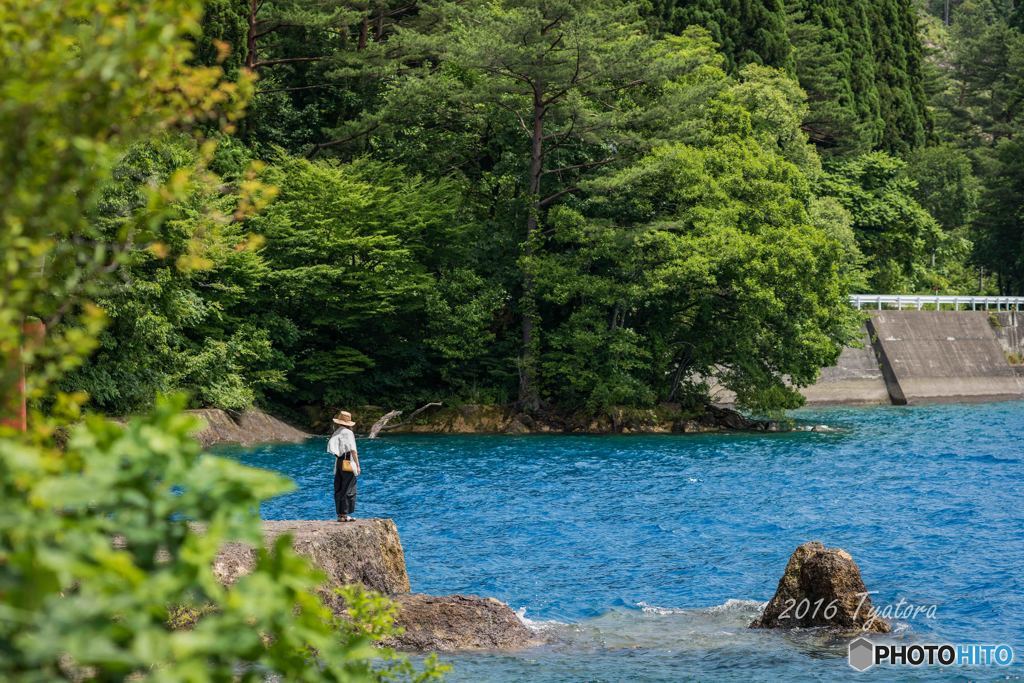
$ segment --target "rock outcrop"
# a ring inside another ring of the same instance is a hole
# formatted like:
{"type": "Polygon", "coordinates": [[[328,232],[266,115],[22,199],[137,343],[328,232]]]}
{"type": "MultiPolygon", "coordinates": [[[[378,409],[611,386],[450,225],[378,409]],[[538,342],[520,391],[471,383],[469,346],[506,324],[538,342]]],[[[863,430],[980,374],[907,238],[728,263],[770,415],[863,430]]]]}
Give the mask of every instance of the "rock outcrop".
{"type": "Polygon", "coordinates": [[[434,596],[422,594],[405,594],[393,597],[399,608],[396,624],[404,629],[403,634],[386,642],[387,646],[406,651],[421,652],[427,651],[512,650],[539,644],[538,638],[518,617],[508,605],[496,599],[462,595],[434,596]]]}
{"type": "Polygon", "coordinates": [[[205,426],[196,434],[196,438],[204,448],[219,444],[237,444],[247,446],[263,443],[285,442],[298,443],[310,438],[310,435],[256,408],[252,408],[234,416],[220,409],[197,409],[189,412],[203,420],[205,426]]]}
{"type": "MultiPolygon", "coordinates": [[[[390,596],[399,606],[397,623],[405,632],[384,645],[408,651],[513,650],[536,644],[537,640],[509,606],[495,599],[461,595],[435,596],[411,593],[401,542],[394,522],[389,519],[363,519],[350,523],[327,521],[264,521],[264,542],[269,547],[281,534],[292,534],[295,552],[308,558],[328,576],[320,592],[321,598],[336,614],[345,615],[345,606],[333,590],[337,587],[358,583],[368,588],[390,596]]],[[[223,584],[230,584],[253,569],[256,561],[256,549],[244,543],[230,543],[221,549],[214,566],[215,575],[223,584]]]]}
{"type": "Polygon", "coordinates": [[[816,541],[800,545],[790,557],[775,594],[760,616],[751,624],[752,628],[826,627],[837,632],[864,631],[886,633],[891,630],[889,623],[876,615],[857,565],[847,552],[838,548],[828,548],[816,541]]]}
{"type": "MultiPolygon", "coordinates": [[[[388,519],[363,519],[342,524],[334,521],[264,521],[264,543],[269,548],[281,534],[290,533],[293,538],[293,547],[297,553],[306,557],[327,575],[327,582],[321,590],[321,596],[332,609],[339,611],[344,607],[332,589],[336,587],[358,583],[373,590],[386,594],[404,593],[411,590],[403,550],[394,521],[388,519]]],[[[229,543],[222,548],[214,565],[215,576],[224,584],[230,584],[253,569],[256,561],[256,549],[244,543],[229,543]]]]}

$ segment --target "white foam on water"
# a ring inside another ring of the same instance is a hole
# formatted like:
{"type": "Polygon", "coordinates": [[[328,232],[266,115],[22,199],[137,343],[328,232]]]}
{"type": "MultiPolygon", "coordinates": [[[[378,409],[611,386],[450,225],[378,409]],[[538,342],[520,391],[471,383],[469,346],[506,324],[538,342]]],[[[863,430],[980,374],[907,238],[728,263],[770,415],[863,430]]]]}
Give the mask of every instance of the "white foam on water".
{"type": "Polygon", "coordinates": [[[514,611],[521,622],[530,629],[536,632],[545,632],[560,629],[571,626],[571,625],[565,622],[561,622],[556,620],[534,620],[527,617],[526,612],[527,608],[524,606],[514,611]]]}
{"type": "Polygon", "coordinates": [[[663,615],[688,614],[696,615],[705,614],[714,614],[726,612],[745,612],[753,610],[763,610],[767,602],[745,599],[729,598],[723,604],[700,608],[675,608],[655,606],[642,601],[635,604],[645,613],[663,615]]]}
{"type": "Polygon", "coordinates": [[[767,606],[768,602],[746,599],[735,599],[729,598],[722,604],[709,607],[705,609],[712,613],[726,611],[757,609],[759,612],[767,606]]]}
{"type": "Polygon", "coordinates": [[[911,629],[911,624],[906,621],[889,620],[892,628],[891,633],[892,636],[899,636],[910,631],[911,629]]]}
{"type": "Polygon", "coordinates": [[[848,431],[847,429],[823,424],[817,424],[813,425],[807,424],[797,425],[792,430],[799,432],[828,433],[842,433],[848,431]]]}
{"type": "MultiPolygon", "coordinates": [[[[530,619],[524,606],[515,611],[523,624],[543,638],[547,646],[563,652],[608,652],[638,650],[669,652],[696,652],[727,647],[744,649],[762,647],[768,641],[771,647],[793,648],[817,655],[838,656],[845,647],[845,640],[820,629],[798,629],[776,632],[749,628],[750,622],[762,612],[767,602],[742,598],[730,598],[719,604],[702,607],[670,607],[641,602],[635,603],[635,608],[613,608],[597,616],[569,623],[552,619],[530,619]]],[[[898,622],[893,625],[896,638],[907,628],[898,622]]]]}
{"type": "MultiPolygon", "coordinates": [[[[719,604],[702,607],[671,607],[639,602],[633,608],[623,607],[613,608],[599,615],[568,623],[555,620],[529,619],[524,606],[516,612],[521,621],[544,641],[546,651],[581,657],[643,651],[653,653],[688,653],[700,656],[705,653],[729,650],[739,653],[761,652],[766,648],[785,653],[799,652],[811,657],[842,658],[845,654],[847,641],[821,629],[795,629],[787,631],[749,629],[750,622],[759,615],[767,603],[763,601],[732,597],[719,604]]],[[[895,630],[900,631],[901,624],[894,624],[895,630]]]]}
{"type": "Polygon", "coordinates": [[[685,612],[686,610],[679,608],[674,608],[662,607],[648,604],[648,603],[642,601],[635,604],[640,608],[642,612],[650,614],[666,615],[671,614],[679,614],[685,612]]]}
{"type": "Polygon", "coordinates": [[[640,602],[633,608],[613,608],[600,615],[569,624],[553,621],[536,621],[526,618],[524,609],[520,611],[520,618],[532,629],[542,631],[552,647],[560,650],[602,652],[640,650],[671,652],[698,651],[702,648],[716,648],[731,643],[751,646],[762,635],[748,629],[749,624],[761,611],[765,602],[745,599],[730,599],[718,605],[694,608],[667,607],[640,602]]]}

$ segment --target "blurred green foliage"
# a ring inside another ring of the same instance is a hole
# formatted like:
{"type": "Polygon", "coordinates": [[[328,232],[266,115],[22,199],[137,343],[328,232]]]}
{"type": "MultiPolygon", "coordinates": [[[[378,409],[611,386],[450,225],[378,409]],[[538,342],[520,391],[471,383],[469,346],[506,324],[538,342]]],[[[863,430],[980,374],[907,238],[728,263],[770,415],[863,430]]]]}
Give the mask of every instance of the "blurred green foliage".
{"type": "Polygon", "coordinates": [[[193,436],[199,421],[181,413],[183,400],[160,400],[148,415],[121,426],[94,416],[71,429],[63,450],[5,440],[0,465],[0,486],[5,502],[0,518],[0,671],[10,681],[62,680],[255,681],[274,674],[295,681],[375,681],[398,675],[408,680],[431,680],[444,670],[431,659],[421,671],[372,644],[393,632],[393,613],[387,601],[356,589],[345,590],[351,619],[337,623],[315,592],[325,577],[292,551],[289,537],[281,537],[272,548],[259,551],[254,570],[227,587],[219,583],[213,569],[217,552],[227,540],[263,545],[262,527],[256,511],[261,501],[289,490],[294,486],[284,477],[201,452],[193,436]]]}
{"type": "MultiPolygon", "coordinates": [[[[232,315],[263,267],[238,225],[274,194],[251,167],[223,185],[211,168],[232,166],[231,145],[220,159],[199,131],[215,129],[230,135],[251,89],[250,77],[225,80],[220,67],[192,65],[192,37],[198,32],[201,6],[187,0],[155,0],[148,3],[8,0],[0,4],[0,158],[3,162],[0,249],[5,276],[0,287],[0,354],[28,365],[28,385],[36,410],[25,434],[0,426],[0,678],[11,681],[92,680],[226,681],[267,679],[356,681],[436,679],[444,670],[431,658],[419,669],[373,642],[394,632],[393,613],[385,599],[353,589],[346,592],[350,618],[341,626],[315,593],[325,577],[292,551],[288,537],[259,552],[255,570],[230,586],[221,586],[212,569],[217,550],[228,540],[263,545],[259,503],[293,486],[277,475],[202,453],[193,436],[200,424],[182,413],[184,398],[153,399],[172,384],[195,387],[202,400],[245,406],[259,386],[281,380],[274,372],[257,381],[271,353],[266,332],[232,315]],[[84,394],[60,392],[58,381],[87,385],[100,399],[153,407],[147,415],[121,425],[94,415],[78,421],[84,394]],[[22,339],[22,323],[36,316],[49,325],[45,339],[22,339]],[[73,382],[67,376],[99,341],[101,355],[73,382]],[[114,326],[98,337],[104,317],[114,326]]],[[[8,415],[19,375],[19,362],[4,362],[1,387],[8,415]]]]}

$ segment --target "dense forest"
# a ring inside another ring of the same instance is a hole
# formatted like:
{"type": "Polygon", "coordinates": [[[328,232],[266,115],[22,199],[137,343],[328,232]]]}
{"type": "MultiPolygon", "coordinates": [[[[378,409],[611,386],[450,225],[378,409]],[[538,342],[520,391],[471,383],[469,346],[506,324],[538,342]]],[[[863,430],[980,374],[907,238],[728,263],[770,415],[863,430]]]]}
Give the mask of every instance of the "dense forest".
{"type": "Polygon", "coordinates": [[[195,405],[241,409],[258,402],[286,413],[307,406],[378,404],[399,407],[430,400],[517,404],[525,410],[601,411],[615,405],[701,404],[712,374],[753,410],[798,405],[794,387],[809,384],[852,335],[856,318],[845,302],[849,292],[1023,293],[1024,287],[1024,6],[1008,0],[915,3],[911,0],[498,0],[489,3],[434,0],[209,0],[193,39],[193,64],[218,68],[252,94],[246,113],[229,127],[196,122],[133,146],[87,215],[100,243],[128,245],[114,281],[97,297],[108,323],[90,360],[64,380],[64,389],[87,391],[93,409],[117,415],[142,410],[164,391],[188,390],[195,405]],[[200,168],[146,239],[125,239],[125,226],[150,209],[150,188],[200,168]]]}

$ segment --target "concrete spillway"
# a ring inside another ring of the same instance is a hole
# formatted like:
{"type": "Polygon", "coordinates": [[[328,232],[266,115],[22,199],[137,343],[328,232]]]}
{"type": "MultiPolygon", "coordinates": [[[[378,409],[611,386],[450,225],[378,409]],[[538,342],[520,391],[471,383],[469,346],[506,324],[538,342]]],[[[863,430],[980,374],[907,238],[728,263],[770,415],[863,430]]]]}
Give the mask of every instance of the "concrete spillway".
{"type": "Polygon", "coordinates": [[[870,341],[866,328],[862,328],[858,347],[844,347],[835,366],[822,368],[818,381],[814,384],[801,390],[808,405],[827,405],[832,404],[855,405],[884,404],[890,403],[890,395],[880,365],[870,341]]]}
{"type": "Polygon", "coordinates": [[[1001,346],[986,311],[881,311],[872,314],[866,323],[892,402],[898,404],[940,401],[1022,399],[1022,387],[1001,346]]]}
{"type": "Polygon", "coordinates": [[[1024,355],[1024,336],[1018,326],[1020,315],[1014,311],[993,312],[975,311],[908,311],[873,311],[865,322],[858,347],[844,348],[835,366],[823,368],[818,382],[801,390],[808,405],[943,402],[1024,399],[1024,368],[1011,366],[1006,357],[1024,355]]]}
{"type": "MultiPolygon", "coordinates": [[[[871,312],[861,330],[857,345],[844,348],[834,366],[822,368],[817,383],[800,389],[808,405],[860,405],[1024,399],[1024,340],[1024,311],[954,311],[884,310],[871,312]],[[1018,365],[1010,365],[1009,357],[1018,365]]],[[[735,403],[735,395],[712,378],[712,399],[715,404],[728,406],[735,403]]]]}

